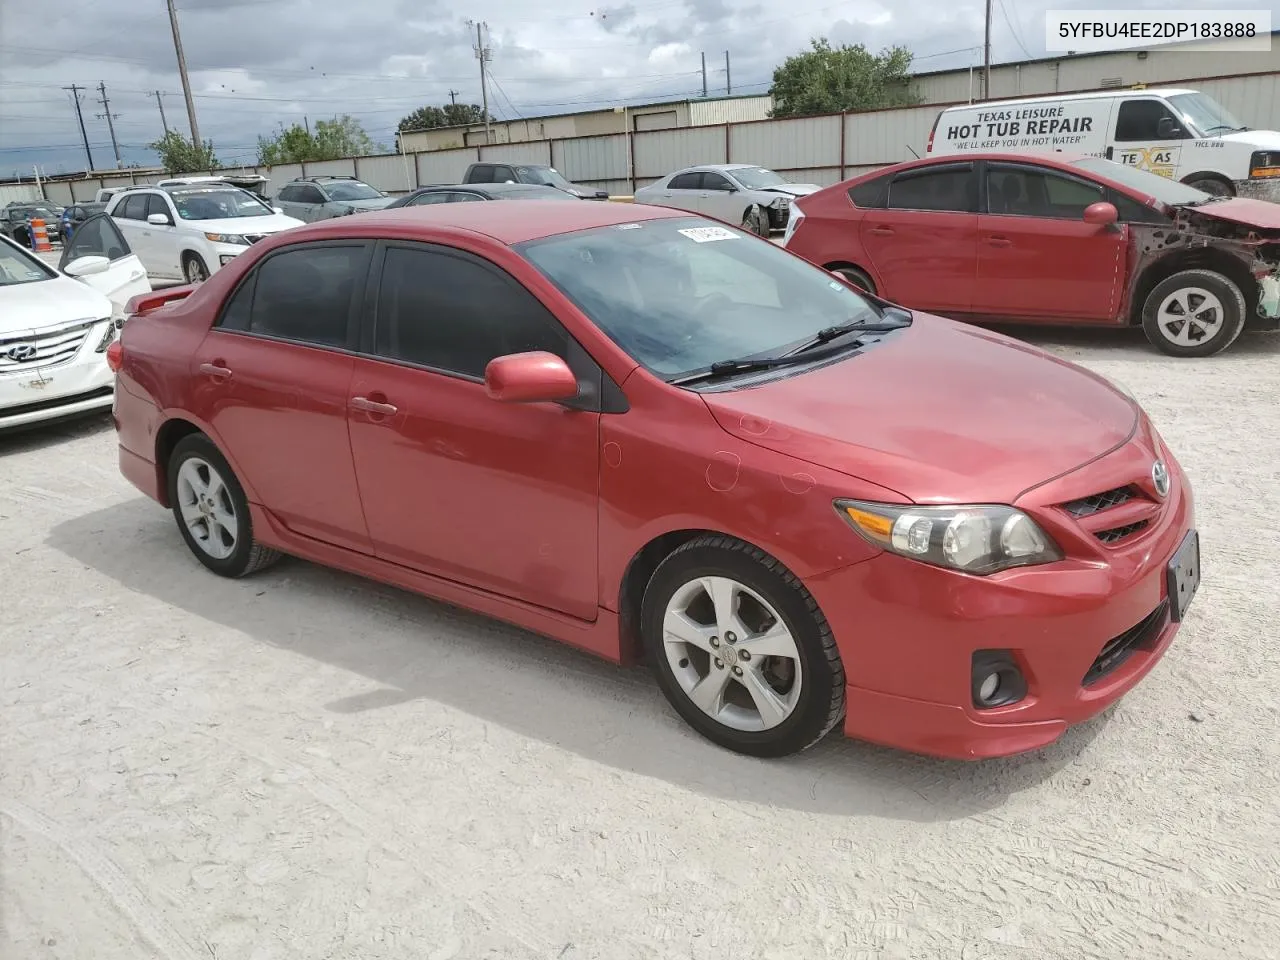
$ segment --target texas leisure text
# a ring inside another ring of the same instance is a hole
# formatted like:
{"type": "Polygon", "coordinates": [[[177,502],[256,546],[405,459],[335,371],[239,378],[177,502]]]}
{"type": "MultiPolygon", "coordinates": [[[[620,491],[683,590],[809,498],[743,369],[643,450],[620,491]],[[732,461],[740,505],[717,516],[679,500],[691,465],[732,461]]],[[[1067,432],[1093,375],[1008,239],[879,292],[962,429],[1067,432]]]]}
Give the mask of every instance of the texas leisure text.
{"type": "Polygon", "coordinates": [[[977,113],[977,123],[950,126],[947,131],[947,140],[968,142],[956,143],[956,149],[990,149],[1005,146],[1074,145],[1083,141],[1083,135],[1092,131],[1093,118],[1088,116],[1064,117],[1064,106],[1051,107],[1033,107],[977,113]],[[982,136],[984,126],[986,141],[977,141],[973,139],[982,136]]]}

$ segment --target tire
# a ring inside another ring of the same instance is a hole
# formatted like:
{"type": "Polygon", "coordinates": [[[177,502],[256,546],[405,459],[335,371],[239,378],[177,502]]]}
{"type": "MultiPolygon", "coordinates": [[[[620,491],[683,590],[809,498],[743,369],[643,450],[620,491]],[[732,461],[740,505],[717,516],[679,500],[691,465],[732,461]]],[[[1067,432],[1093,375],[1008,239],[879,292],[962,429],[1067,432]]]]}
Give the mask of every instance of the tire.
{"type": "Polygon", "coordinates": [[[229,578],[239,578],[256,572],[276,562],[282,554],[256,542],[253,537],[249,504],[234,473],[214,444],[204,434],[187,435],[175,446],[168,464],[168,494],[175,520],[186,543],[198,560],[214,573],[229,578]]]}
{"type": "Polygon", "coordinates": [[[197,253],[187,253],[183,259],[183,267],[184,277],[187,283],[194,284],[203,282],[209,278],[209,271],[202,258],[197,253]]]}
{"type": "Polygon", "coordinates": [[[646,651],[663,693],[679,715],[702,736],[727,749],[754,757],[775,758],[795,754],[816,744],[843,718],[845,710],[845,675],[833,634],[817,603],[798,578],[775,559],[743,541],[720,535],[703,535],[683,544],[659,565],[648,584],[642,604],[641,627],[646,651]],[[732,614],[717,618],[711,592],[729,600],[721,605],[732,614]],[[699,689],[705,694],[706,708],[695,701],[699,689]]]}
{"type": "Polygon", "coordinates": [[[1148,340],[1161,351],[1171,356],[1187,358],[1212,356],[1227,348],[1238,338],[1244,327],[1246,316],[1246,299],[1237,284],[1224,275],[1210,270],[1195,269],[1178,272],[1157,284],[1147,297],[1143,305],[1142,326],[1148,340]],[[1189,311],[1203,322],[1177,321],[1189,311]]]}
{"type": "Polygon", "coordinates": [[[1204,177],[1187,181],[1186,185],[1210,194],[1214,196],[1234,196],[1234,190],[1229,183],[1216,177],[1204,177]]]}
{"type": "Polygon", "coordinates": [[[849,266],[840,266],[833,268],[833,272],[839,273],[860,289],[875,295],[877,291],[874,284],[868,275],[858,268],[849,266]]]}
{"type": "Polygon", "coordinates": [[[744,216],[743,227],[767,239],[770,235],[770,222],[767,212],[757,205],[753,205],[744,216]]]}

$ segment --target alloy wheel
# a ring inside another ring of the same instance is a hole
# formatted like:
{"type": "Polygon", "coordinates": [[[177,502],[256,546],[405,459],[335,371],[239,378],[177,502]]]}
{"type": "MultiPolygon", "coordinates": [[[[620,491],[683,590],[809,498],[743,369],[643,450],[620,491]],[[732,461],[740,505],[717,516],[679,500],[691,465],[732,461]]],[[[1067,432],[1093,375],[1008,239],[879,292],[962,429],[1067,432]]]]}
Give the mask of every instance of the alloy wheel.
{"type": "Polygon", "coordinates": [[[1157,312],[1157,321],[1161,333],[1170,343],[1184,347],[1194,346],[1209,341],[1219,333],[1225,321],[1225,314],[1222,302],[1215,294],[1202,287],[1186,287],[1173,292],[1162,301],[1157,312]]]}
{"type": "Polygon", "coordinates": [[[203,459],[191,456],[179,467],[176,486],[179,512],[196,545],[213,559],[223,560],[232,555],[236,548],[239,525],[233,500],[225,482],[216,469],[203,459]]]}

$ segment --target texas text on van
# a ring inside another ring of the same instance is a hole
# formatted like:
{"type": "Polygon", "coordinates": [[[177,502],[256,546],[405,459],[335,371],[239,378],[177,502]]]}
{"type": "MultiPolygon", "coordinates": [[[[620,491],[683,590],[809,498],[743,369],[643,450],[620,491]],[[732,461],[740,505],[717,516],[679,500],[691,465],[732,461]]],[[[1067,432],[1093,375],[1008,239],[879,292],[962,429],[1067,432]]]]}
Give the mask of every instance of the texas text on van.
{"type": "Polygon", "coordinates": [[[948,108],[940,113],[928,138],[927,153],[937,155],[979,150],[1034,153],[1059,151],[1103,157],[1188,184],[1215,195],[1236,195],[1280,202],[1280,132],[1249,129],[1212,98],[1196,90],[1163,88],[1113,92],[1086,93],[989,102],[948,108]]]}

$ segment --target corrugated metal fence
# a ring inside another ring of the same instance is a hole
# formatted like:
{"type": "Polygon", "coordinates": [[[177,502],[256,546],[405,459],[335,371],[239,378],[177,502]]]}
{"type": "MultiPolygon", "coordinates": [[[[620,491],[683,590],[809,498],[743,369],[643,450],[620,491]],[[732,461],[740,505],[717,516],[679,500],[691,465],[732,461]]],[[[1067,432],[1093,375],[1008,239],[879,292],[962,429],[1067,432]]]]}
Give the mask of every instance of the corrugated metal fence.
{"type": "MultiPolygon", "coordinates": [[[[258,171],[269,178],[271,195],[296,176],[352,175],[387,193],[404,193],[420,185],[458,182],[469,163],[479,160],[551,164],[570,180],[624,196],[680,167],[704,163],[747,162],[772,168],[793,181],[826,185],[924,153],[928,133],[942,105],[935,104],[919,107],[784,120],[748,121],[716,125],[460,148],[413,154],[396,154],[262,168],[258,171]]],[[[1198,88],[1219,100],[1243,122],[1256,129],[1280,129],[1280,73],[1179,81],[1180,86],[1198,88]]],[[[61,203],[92,200],[99,187],[130,183],[130,176],[46,183],[47,196],[61,203]]],[[[139,177],[136,182],[154,182],[163,176],[139,177]]]]}

